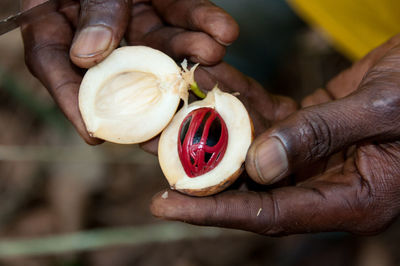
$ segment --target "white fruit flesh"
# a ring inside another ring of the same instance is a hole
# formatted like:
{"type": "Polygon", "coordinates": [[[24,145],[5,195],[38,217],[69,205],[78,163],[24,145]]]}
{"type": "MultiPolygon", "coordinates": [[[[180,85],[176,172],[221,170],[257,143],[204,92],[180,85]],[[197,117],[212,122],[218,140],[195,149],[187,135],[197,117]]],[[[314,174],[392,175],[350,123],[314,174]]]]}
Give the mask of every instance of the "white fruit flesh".
{"type": "Polygon", "coordinates": [[[181,70],[171,58],[159,51],[148,47],[140,46],[131,46],[117,49],[101,63],[88,70],[81,84],[79,95],[79,107],[88,131],[92,136],[116,143],[130,144],[143,142],[152,138],[161,132],[169,122],[175,113],[181,97],[186,98],[188,84],[182,77],[181,70]]]}
{"type": "Polygon", "coordinates": [[[163,132],[160,139],[158,150],[159,161],[163,172],[172,188],[179,190],[200,190],[215,186],[232,176],[242,165],[245,159],[247,151],[252,141],[252,128],[249,116],[243,104],[234,96],[230,94],[222,92],[216,87],[213,91],[209,92],[204,100],[196,102],[182,108],[175,116],[169,125],[163,132]],[[226,125],[228,130],[228,142],[227,149],[223,158],[217,166],[213,170],[195,178],[191,178],[187,176],[180,161],[178,153],[177,144],[180,126],[186,116],[192,111],[203,107],[208,107],[213,108],[220,114],[226,125]]]}

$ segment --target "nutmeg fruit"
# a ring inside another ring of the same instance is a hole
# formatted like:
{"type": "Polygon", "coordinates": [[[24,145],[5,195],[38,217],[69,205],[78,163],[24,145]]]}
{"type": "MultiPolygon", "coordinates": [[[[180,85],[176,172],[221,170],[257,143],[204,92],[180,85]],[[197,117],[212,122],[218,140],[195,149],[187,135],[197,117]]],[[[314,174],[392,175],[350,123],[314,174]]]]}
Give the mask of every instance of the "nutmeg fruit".
{"type": "Polygon", "coordinates": [[[83,79],[79,93],[79,106],[86,128],[92,136],[116,143],[129,144],[145,142],[162,132],[158,148],[158,156],[161,169],[172,188],[190,195],[203,196],[214,194],[224,189],[236,180],[244,168],[243,164],[253,137],[251,120],[243,104],[234,95],[223,92],[216,87],[202,100],[188,104],[188,90],[191,89],[201,94],[193,77],[196,66],[189,71],[185,61],[182,65],[183,70],[167,55],[157,50],[142,46],[131,46],[117,49],[101,63],[88,70],[83,79]],[[182,108],[176,113],[181,98],[184,103],[182,108]]]}
{"type": "Polygon", "coordinates": [[[117,49],[110,54],[104,61],[88,70],[81,83],[79,94],[79,107],[89,135],[115,143],[126,144],[140,143],[148,140],[159,134],[167,125],[175,113],[181,98],[187,98],[188,92],[188,84],[183,77],[181,68],[167,55],[157,50],[143,46],[130,46],[117,49]]]}
{"type": "Polygon", "coordinates": [[[243,165],[247,151],[253,139],[252,125],[248,114],[243,104],[234,95],[220,91],[216,86],[204,100],[195,102],[185,106],[176,114],[171,122],[161,135],[158,148],[158,155],[161,168],[171,187],[186,194],[200,196],[210,195],[221,191],[234,182],[243,170],[243,165]],[[188,119],[192,119],[187,131],[193,135],[182,140],[182,132],[188,119]],[[194,122],[196,110],[205,110],[201,116],[194,122]],[[186,144],[192,145],[185,151],[179,150],[179,145],[186,144]],[[207,145],[207,141],[210,133],[218,136],[207,145]],[[216,126],[216,132],[209,131],[213,124],[221,124],[216,126]],[[212,144],[216,145],[220,144],[219,150],[212,150],[212,144]],[[200,175],[192,174],[190,169],[197,169],[200,175]],[[207,121],[207,109],[210,117],[213,116],[215,120],[207,121]],[[224,133],[222,124],[226,126],[226,133],[224,133]],[[214,159],[214,166],[208,162],[214,159]],[[200,140],[196,139],[196,134],[200,136],[200,140]],[[221,144],[226,138],[226,145],[221,144]],[[222,119],[217,123],[215,119],[222,119]],[[190,159],[181,159],[186,157],[190,159]]]}

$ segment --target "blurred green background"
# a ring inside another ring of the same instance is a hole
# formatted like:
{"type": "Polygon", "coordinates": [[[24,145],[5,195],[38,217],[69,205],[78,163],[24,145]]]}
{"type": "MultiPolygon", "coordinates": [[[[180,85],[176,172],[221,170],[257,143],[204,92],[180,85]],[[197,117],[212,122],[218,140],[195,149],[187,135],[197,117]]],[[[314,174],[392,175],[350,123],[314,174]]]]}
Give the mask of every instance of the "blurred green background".
{"type": "MultiPolygon", "coordinates": [[[[136,146],[121,146],[107,143],[96,147],[89,147],[83,142],[59,111],[42,85],[30,75],[24,64],[23,47],[19,31],[16,30],[0,37],[0,265],[171,265],[180,266],[215,265],[342,265],[379,266],[400,265],[400,258],[397,244],[400,233],[400,227],[396,223],[385,232],[375,237],[358,237],[340,233],[292,236],[281,238],[271,238],[238,231],[196,227],[177,223],[166,223],[153,218],[147,208],[153,194],[167,187],[156,158],[143,152],[136,146]]],[[[229,48],[226,60],[267,87],[269,91],[292,96],[299,99],[320,86],[351,63],[340,55],[316,32],[306,26],[282,0],[218,0],[214,3],[223,7],[238,20],[241,30],[240,39],[229,48]]],[[[0,18],[17,11],[16,1],[3,0],[0,5],[0,18]]]]}

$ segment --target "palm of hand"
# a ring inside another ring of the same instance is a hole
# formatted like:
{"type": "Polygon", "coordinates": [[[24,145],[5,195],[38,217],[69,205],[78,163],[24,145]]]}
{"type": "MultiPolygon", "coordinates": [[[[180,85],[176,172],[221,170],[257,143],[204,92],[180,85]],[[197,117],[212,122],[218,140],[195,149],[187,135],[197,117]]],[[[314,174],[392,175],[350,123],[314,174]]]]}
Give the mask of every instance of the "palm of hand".
{"type": "MultiPolygon", "coordinates": [[[[256,97],[259,85],[244,77],[240,81],[229,78],[225,85],[229,87],[239,86],[248,89],[243,92],[252,117],[260,117],[267,123],[254,123],[262,128],[273,122],[273,126],[255,140],[254,146],[272,137],[278,138],[283,144],[288,154],[289,167],[280,178],[291,176],[294,185],[275,188],[263,187],[264,192],[238,191],[228,191],[208,198],[192,198],[171,191],[167,199],[162,199],[159,194],[154,197],[151,208],[155,215],[167,219],[178,220],[201,225],[213,225],[246,230],[269,235],[327,231],[346,231],[363,234],[371,234],[383,230],[398,216],[400,204],[400,197],[398,193],[400,186],[400,144],[397,140],[400,133],[397,128],[400,118],[399,102],[400,94],[398,85],[400,64],[397,59],[400,49],[395,47],[400,42],[399,36],[376,50],[332,81],[325,90],[320,90],[305,99],[302,104],[304,108],[283,119],[294,108],[284,108],[287,104],[274,105],[274,96],[256,97]],[[279,111],[286,110],[280,119],[273,118],[279,111]]],[[[250,176],[258,182],[268,184],[278,179],[262,179],[253,161],[255,156],[253,147],[249,151],[246,167],[250,176]]],[[[219,78],[226,75],[211,69],[212,73],[219,78]]],[[[268,171],[260,174],[268,176],[268,171]]]]}

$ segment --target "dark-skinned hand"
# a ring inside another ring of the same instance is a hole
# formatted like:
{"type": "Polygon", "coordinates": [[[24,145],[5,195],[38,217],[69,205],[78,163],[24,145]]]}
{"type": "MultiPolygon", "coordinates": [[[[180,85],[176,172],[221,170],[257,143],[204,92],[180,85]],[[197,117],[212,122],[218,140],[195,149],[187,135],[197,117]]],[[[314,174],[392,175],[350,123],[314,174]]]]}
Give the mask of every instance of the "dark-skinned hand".
{"type": "MultiPolygon", "coordinates": [[[[255,139],[249,150],[246,160],[246,170],[252,179],[261,184],[268,185],[288,178],[292,178],[293,185],[276,187],[264,186],[264,191],[227,191],[213,196],[201,198],[190,197],[170,190],[167,199],[162,198],[160,193],[153,198],[151,209],[154,215],[169,220],[177,220],[199,225],[218,226],[246,230],[267,235],[283,235],[301,233],[328,231],[345,231],[360,234],[372,234],[382,231],[399,215],[400,205],[400,36],[397,36],[375,50],[331,81],[324,90],[318,90],[302,102],[302,108],[285,119],[277,122],[268,115],[264,117],[275,124],[255,139]]],[[[281,105],[275,105],[265,98],[251,97],[258,89],[259,85],[238,74],[226,72],[229,77],[224,85],[235,90],[236,83],[241,83],[247,99],[260,105],[264,104],[264,111],[271,114],[282,112],[281,105]]],[[[216,70],[209,71],[219,78],[224,75],[216,70]]]]}
{"type": "MultiPolygon", "coordinates": [[[[90,67],[100,62],[105,58],[117,47],[125,36],[127,43],[131,45],[146,45],[164,51],[176,60],[187,58],[194,62],[198,62],[204,65],[216,64],[223,58],[226,46],[234,41],[238,35],[238,27],[235,21],[224,11],[206,0],[108,0],[96,1],[82,0],[37,20],[33,23],[21,27],[25,48],[26,63],[30,70],[42,83],[48,90],[65,115],[69,119],[86,142],[90,144],[97,144],[103,141],[88,136],[78,108],[78,92],[84,71],[82,69],[90,67]]],[[[43,0],[22,0],[22,9],[28,9],[45,1],[43,0]]]]}

